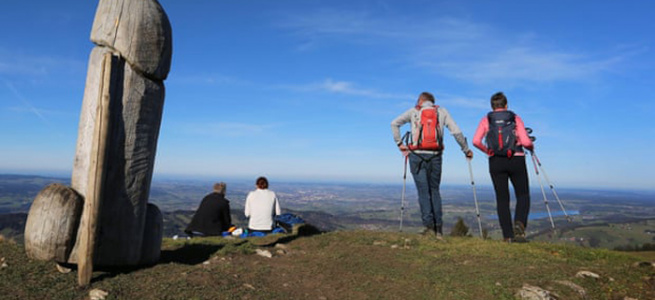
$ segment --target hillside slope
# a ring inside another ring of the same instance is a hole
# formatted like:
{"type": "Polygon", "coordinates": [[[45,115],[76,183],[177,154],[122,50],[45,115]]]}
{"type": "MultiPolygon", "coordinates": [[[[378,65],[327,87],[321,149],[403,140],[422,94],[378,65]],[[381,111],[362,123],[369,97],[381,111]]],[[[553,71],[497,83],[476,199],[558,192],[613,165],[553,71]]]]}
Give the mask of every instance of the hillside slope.
{"type": "MultiPolygon", "coordinates": [[[[107,299],[472,299],[512,299],[524,284],[538,286],[559,295],[560,299],[584,299],[582,292],[590,299],[655,299],[655,270],[651,264],[638,265],[639,262],[655,260],[655,253],[630,254],[606,250],[534,242],[526,244],[508,244],[497,241],[485,241],[475,238],[446,238],[446,242],[415,234],[362,231],[341,231],[310,236],[282,235],[245,239],[206,238],[186,240],[165,239],[161,262],[157,265],[132,270],[94,271],[92,287],[108,292],[107,299]],[[579,278],[575,275],[582,270],[599,274],[600,278],[579,278]],[[271,258],[256,255],[257,250],[266,250],[273,254],[271,258]],[[570,287],[577,285],[584,291],[570,287]]],[[[88,299],[89,289],[79,289],[76,285],[77,276],[75,272],[63,274],[57,272],[52,262],[38,262],[27,259],[21,246],[9,241],[0,241],[0,255],[7,265],[0,269],[0,293],[6,299],[88,299]]]]}

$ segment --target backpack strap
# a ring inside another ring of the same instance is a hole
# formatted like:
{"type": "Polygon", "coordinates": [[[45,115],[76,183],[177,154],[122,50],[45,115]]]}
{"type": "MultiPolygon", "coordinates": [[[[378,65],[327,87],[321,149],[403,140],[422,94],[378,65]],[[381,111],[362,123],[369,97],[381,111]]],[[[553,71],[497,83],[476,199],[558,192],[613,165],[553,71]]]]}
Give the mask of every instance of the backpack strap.
{"type": "Polygon", "coordinates": [[[513,111],[509,110],[505,110],[507,111],[492,111],[487,114],[487,116],[489,124],[491,124],[492,120],[492,115],[495,113],[501,112],[505,112],[509,113],[509,118],[507,119],[512,119],[515,123],[516,121],[516,115],[513,111]]]}
{"type": "MultiPolygon", "coordinates": [[[[421,106],[417,104],[414,108],[419,111],[420,111],[422,107],[421,106]]],[[[440,105],[433,104],[433,107],[438,110],[439,106],[440,105]]]]}

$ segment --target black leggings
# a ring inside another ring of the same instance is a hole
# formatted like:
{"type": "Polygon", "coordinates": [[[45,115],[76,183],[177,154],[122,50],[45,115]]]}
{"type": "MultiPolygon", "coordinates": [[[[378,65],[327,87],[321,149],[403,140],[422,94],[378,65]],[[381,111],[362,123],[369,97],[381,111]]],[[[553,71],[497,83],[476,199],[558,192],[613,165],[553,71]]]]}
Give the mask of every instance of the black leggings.
{"type": "Polygon", "coordinates": [[[498,217],[504,238],[514,238],[513,226],[511,221],[510,200],[508,179],[511,180],[515,192],[516,200],[514,223],[520,222],[527,227],[528,216],[530,207],[530,200],[529,183],[526,165],[526,160],[525,156],[514,156],[510,158],[504,157],[494,156],[489,158],[489,170],[495,190],[498,217]]]}

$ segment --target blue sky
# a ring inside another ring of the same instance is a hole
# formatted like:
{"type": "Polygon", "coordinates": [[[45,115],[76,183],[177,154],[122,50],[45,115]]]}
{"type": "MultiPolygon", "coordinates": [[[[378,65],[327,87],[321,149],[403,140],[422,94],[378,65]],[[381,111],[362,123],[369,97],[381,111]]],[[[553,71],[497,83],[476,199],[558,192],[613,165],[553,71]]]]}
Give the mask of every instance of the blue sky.
{"type": "MultiPolygon", "coordinates": [[[[420,91],[433,92],[440,106],[447,108],[470,141],[479,121],[489,109],[489,98],[495,91],[505,91],[510,105],[536,133],[536,150],[555,186],[653,189],[655,165],[653,154],[655,131],[655,64],[652,14],[655,4],[646,1],[304,1],[170,1],[161,1],[173,27],[173,65],[166,83],[166,97],[155,169],[156,176],[225,178],[267,176],[274,180],[328,180],[397,183],[402,181],[403,161],[391,138],[389,122],[412,105],[420,91]]],[[[71,174],[88,57],[93,44],[88,40],[97,2],[93,1],[25,1],[3,2],[0,19],[0,173],[71,174]]],[[[443,183],[469,184],[467,165],[453,138],[447,135],[443,183]]],[[[490,184],[486,161],[477,149],[473,167],[478,184],[490,184]]]]}

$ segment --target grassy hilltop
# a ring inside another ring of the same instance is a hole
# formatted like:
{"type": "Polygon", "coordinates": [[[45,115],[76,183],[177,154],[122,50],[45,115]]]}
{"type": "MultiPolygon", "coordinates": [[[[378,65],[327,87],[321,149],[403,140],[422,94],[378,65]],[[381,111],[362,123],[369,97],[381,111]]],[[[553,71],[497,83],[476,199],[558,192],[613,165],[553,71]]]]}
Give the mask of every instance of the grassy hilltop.
{"type": "Polygon", "coordinates": [[[541,287],[564,299],[655,299],[655,268],[649,264],[638,265],[639,262],[655,260],[654,252],[629,253],[536,242],[525,244],[508,244],[493,240],[447,237],[445,242],[411,233],[400,233],[365,231],[337,231],[310,236],[282,235],[245,239],[199,238],[188,240],[165,239],[160,264],[132,270],[95,271],[90,289],[78,289],[76,272],[64,274],[58,272],[53,262],[30,261],[25,255],[22,246],[11,241],[0,239],[0,259],[4,258],[5,266],[0,269],[0,293],[4,299],[87,299],[91,289],[100,289],[109,293],[106,299],[514,299],[517,292],[524,284],[541,287]],[[589,271],[599,275],[599,279],[575,277],[579,271],[589,271]],[[272,258],[256,255],[260,250],[270,251],[272,258]]]}

